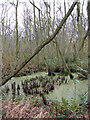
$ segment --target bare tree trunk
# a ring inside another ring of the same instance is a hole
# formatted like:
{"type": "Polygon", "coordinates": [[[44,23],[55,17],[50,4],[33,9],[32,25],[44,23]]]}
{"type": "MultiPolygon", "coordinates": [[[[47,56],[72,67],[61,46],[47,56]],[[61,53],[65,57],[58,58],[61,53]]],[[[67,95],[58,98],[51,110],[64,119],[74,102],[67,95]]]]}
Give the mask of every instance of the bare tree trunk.
{"type": "MultiPolygon", "coordinates": [[[[33,0],[33,4],[34,16],[34,27],[35,35],[36,45],[38,48],[38,32],[36,26],[36,17],[35,12],[35,8],[34,4],[35,6],[34,0],[33,0]]],[[[36,60],[39,68],[39,53],[37,56],[37,60],[36,60]]]]}
{"type": "Polygon", "coordinates": [[[19,51],[18,40],[18,0],[17,0],[16,7],[16,57],[18,63],[18,55],[19,51]]]}
{"type": "MultiPolygon", "coordinates": [[[[42,23],[41,25],[42,21],[41,23],[42,19],[41,21],[41,15],[40,10],[38,10],[39,14],[39,18],[40,30],[40,34],[41,40],[40,38],[40,43],[43,42],[42,35],[42,23]]],[[[45,55],[44,54],[44,48],[41,53],[41,55],[42,59],[43,59],[45,55]]]]}
{"type": "MultiPolygon", "coordinates": [[[[45,41],[46,34],[45,29],[45,23],[43,19],[42,18],[43,28],[43,40],[41,41],[45,41]]],[[[43,49],[44,55],[44,60],[46,60],[46,52],[45,48],[43,49]]],[[[45,16],[45,15],[44,14],[44,16],[45,16]]]]}
{"type": "MultiPolygon", "coordinates": [[[[62,32],[63,38],[63,43],[62,41],[63,45],[62,44],[63,47],[63,57],[65,54],[65,50],[66,46],[65,43],[66,45],[65,36],[65,25],[64,23],[63,30],[63,34],[62,32]]],[[[64,1],[64,11],[65,13],[64,14],[66,15],[66,4],[65,0],[64,1]]]]}
{"type": "Polygon", "coordinates": [[[2,77],[2,52],[3,54],[2,46],[2,42],[3,42],[1,37],[1,33],[0,36],[0,82],[2,79],[1,75],[2,77]]]}
{"type": "MultiPolygon", "coordinates": [[[[54,0],[54,2],[53,2],[53,32],[54,32],[54,26],[55,26],[55,0],[54,0]]],[[[59,58],[59,52],[58,52],[58,49],[57,46],[56,46],[57,59],[58,59],[58,62],[60,61],[60,58],[59,58]]],[[[55,40],[57,42],[57,38],[55,40]]],[[[55,44],[56,45],[56,44],[55,44]]]]}
{"type": "MultiPolygon", "coordinates": [[[[46,32],[48,35],[49,38],[50,34],[50,4],[49,6],[48,2],[46,2],[43,0],[44,2],[44,4],[46,8],[46,14],[45,12],[47,19],[47,25],[46,32]]],[[[47,46],[47,51],[48,55],[46,56],[50,56],[50,46],[51,45],[47,46]]]]}
{"type": "MultiPolygon", "coordinates": [[[[80,6],[78,1],[77,3],[77,21],[78,33],[78,46],[80,46],[81,40],[82,39],[81,36],[82,38],[81,34],[81,30],[80,17],[80,6]]],[[[77,50],[76,46],[77,40],[76,43],[73,44],[74,53],[73,56],[73,60],[76,60],[77,54],[77,50]]]]}
{"type": "Polygon", "coordinates": [[[54,29],[55,21],[55,0],[53,2],[53,27],[54,29]]]}
{"type": "Polygon", "coordinates": [[[1,86],[8,82],[9,80],[10,79],[16,75],[25,65],[39,53],[42,49],[43,47],[44,49],[44,45],[45,46],[51,42],[53,40],[60,30],[65,22],[66,22],[67,19],[70,15],[74,8],[77,3],[78,2],[74,2],[65,16],[60,23],[59,26],[58,25],[54,33],[50,36],[44,41],[39,45],[33,53],[33,54],[27,57],[23,63],[19,66],[18,67],[15,71],[16,72],[14,72],[9,76],[5,79],[4,78],[1,82],[0,80],[0,86],[1,86]]]}
{"type": "Polygon", "coordinates": [[[88,35],[88,29],[85,35],[82,40],[82,43],[79,49],[79,52],[83,49],[85,41],[88,35]]]}
{"type": "Polygon", "coordinates": [[[29,32],[29,36],[30,48],[30,54],[32,54],[32,49],[31,36],[31,19],[29,17],[29,26],[30,24],[29,32]]]}
{"type": "Polygon", "coordinates": [[[89,111],[88,110],[90,116],[90,1],[88,1],[88,5],[87,9],[88,15],[88,74],[89,72],[88,79],[88,101],[89,105],[88,109],[89,111]]]}

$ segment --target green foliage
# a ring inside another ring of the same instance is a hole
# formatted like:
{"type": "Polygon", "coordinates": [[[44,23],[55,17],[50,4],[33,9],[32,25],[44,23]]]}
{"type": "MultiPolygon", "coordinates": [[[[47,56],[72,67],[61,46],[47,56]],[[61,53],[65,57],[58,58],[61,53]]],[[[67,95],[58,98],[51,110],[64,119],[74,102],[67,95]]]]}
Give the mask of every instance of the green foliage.
{"type": "MultiPolygon", "coordinates": [[[[58,104],[57,105],[55,101],[55,104],[53,106],[55,107],[51,107],[49,112],[50,113],[45,115],[50,118],[51,117],[55,118],[54,117],[60,118],[61,117],[71,116],[74,117],[72,116],[76,117],[73,115],[77,115],[83,113],[81,112],[82,106],[79,106],[79,103],[78,105],[76,99],[72,100],[71,100],[70,104],[67,99],[66,101],[66,99],[62,97],[62,102],[58,104]],[[58,113],[57,111],[57,117],[56,114],[56,106],[57,108],[58,113]]],[[[84,108],[86,106],[85,104],[84,108]]],[[[81,98],[82,98],[82,97],[81,96],[81,98]]]]}
{"type": "Polygon", "coordinates": [[[76,100],[75,98],[74,100],[72,100],[70,105],[69,108],[71,112],[72,110],[72,113],[78,111],[79,108],[81,108],[77,105],[76,100]]]}
{"type": "Polygon", "coordinates": [[[45,67],[46,67],[46,62],[44,60],[40,62],[40,66],[45,67]]]}
{"type": "Polygon", "coordinates": [[[5,110],[3,109],[4,110],[0,110],[0,115],[2,115],[2,116],[5,114],[5,110]]]}
{"type": "Polygon", "coordinates": [[[67,69],[64,69],[64,74],[67,76],[69,72],[68,71],[67,69]]]}
{"type": "Polygon", "coordinates": [[[2,100],[5,100],[6,98],[6,96],[4,95],[2,95],[2,100]]]}
{"type": "MultiPolygon", "coordinates": [[[[81,95],[80,98],[82,102],[82,106],[79,106],[79,103],[78,105],[76,99],[71,100],[70,104],[67,99],[66,101],[66,99],[62,97],[62,102],[61,103],[57,105],[58,110],[59,108],[60,113],[61,114],[56,117],[64,116],[68,116],[72,115],[72,116],[76,114],[77,115],[82,113],[85,112],[86,102],[85,103],[86,96],[82,97],[81,95]],[[82,108],[82,112],[81,110],[82,108]]],[[[50,111],[50,113],[51,113],[51,112],[50,111]]]]}
{"type": "Polygon", "coordinates": [[[82,104],[83,111],[85,107],[87,102],[88,102],[87,97],[87,92],[84,93],[86,94],[79,95],[80,101],[81,106],[82,104]]]}
{"type": "Polygon", "coordinates": [[[63,96],[62,99],[62,106],[64,109],[68,109],[68,100],[66,100],[63,96]]]}

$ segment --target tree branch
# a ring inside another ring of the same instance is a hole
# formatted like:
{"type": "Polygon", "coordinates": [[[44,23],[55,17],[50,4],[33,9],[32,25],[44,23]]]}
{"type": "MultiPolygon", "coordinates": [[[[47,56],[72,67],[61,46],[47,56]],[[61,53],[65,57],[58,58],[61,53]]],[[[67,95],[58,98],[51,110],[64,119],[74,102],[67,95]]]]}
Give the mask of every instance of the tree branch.
{"type": "Polygon", "coordinates": [[[30,3],[36,8],[40,11],[41,11],[38,7],[29,0],[30,3]]]}

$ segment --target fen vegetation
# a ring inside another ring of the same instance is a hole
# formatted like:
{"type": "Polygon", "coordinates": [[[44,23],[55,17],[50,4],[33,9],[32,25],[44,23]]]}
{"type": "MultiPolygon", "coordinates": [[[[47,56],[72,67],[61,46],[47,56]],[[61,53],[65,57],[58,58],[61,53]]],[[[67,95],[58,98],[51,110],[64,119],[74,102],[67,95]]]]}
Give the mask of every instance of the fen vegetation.
{"type": "Polygon", "coordinates": [[[77,2],[70,1],[64,0],[62,1],[58,0],[47,0],[49,1],[41,0],[37,1],[33,0],[28,0],[23,2],[19,0],[10,1],[12,0],[7,0],[0,5],[0,39],[2,44],[1,48],[2,58],[1,57],[2,62],[1,67],[2,65],[2,73],[1,77],[2,79],[0,82],[2,97],[0,96],[3,100],[2,105],[1,115],[6,118],[50,118],[61,118],[59,117],[66,118],[89,118],[89,114],[88,109],[89,105],[88,100],[88,90],[79,95],[79,99],[77,101],[77,84],[82,84],[79,82],[85,81],[85,87],[88,79],[88,39],[90,39],[89,33],[90,25],[90,2],[87,2],[88,7],[86,12],[84,11],[85,7],[85,2],[84,0],[77,2]],[[48,95],[52,93],[59,87],[62,85],[69,86],[73,85],[73,89],[74,89],[73,93],[74,97],[70,102],[67,98],[62,97],[61,101],[55,100],[51,100],[48,95]],[[34,73],[36,75],[33,77],[27,77],[29,76],[33,76],[34,73]],[[22,76],[26,76],[25,80],[22,76]]]}

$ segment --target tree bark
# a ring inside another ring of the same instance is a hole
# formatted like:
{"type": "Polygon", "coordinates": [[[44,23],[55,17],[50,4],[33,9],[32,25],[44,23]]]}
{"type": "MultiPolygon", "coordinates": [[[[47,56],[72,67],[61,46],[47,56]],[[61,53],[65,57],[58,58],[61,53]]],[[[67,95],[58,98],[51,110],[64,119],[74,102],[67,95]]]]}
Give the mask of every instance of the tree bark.
{"type": "MultiPolygon", "coordinates": [[[[18,62],[18,53],[19,53],[19,46],[18,46],[18,0],[17,1],[15,9],[16,9],[16,60],[17,60],[17,62],[18,62]]],[[[18,64],[18,63],[17,63],[18,64]]]]}
{"type": "Polygon", "coordinates": [[[88,75],[89,73],[88,78],[88,111],[89,113],[88,114],[90,115],[90,91],[89,93],[90,89],[90,1],[88,1],[87,14],[88,12],[88,75]]]}
{"type": "Polygon", "coordinates": [[[83,49],[85,41],[88,35],[88,29],[85,35],[82,40],[82,43],[79,49],[79,52],[83,49]]]}
{"type": "Polygon", "coordinates": [[[16,75],[29,61],[34,58],[34,56],[38,54],[41,50],[41,49],[52,41],[58,33],[60,29],[61,29],[63,25],[66,21],[69,16],[73,10],[75,6],[77,3],[78,2],[73,2],[73,3],[69,10],[65,16],[62,20],[59,25],[56,29],[55,32],[44,41],[39,45],[41,46],[38,46],[34,52],[33,53],[33,54],[26,58],[24,62],[17,68],[15,72],[14,72],[9,76],[5,79],[2,80],[4,81],[0,81],[0,87],[9,81],[9,79],[10,79],[16,75]]]}
{"type": "MultiPolygon", "coordinates": [[[[39,44],[38,39],[38,31],[36,25],[36,16],[35,11],[35,7],[33,6],[34,18],[34,27],[35,35],[36,45],[38,48],[38,42],[39,44]]],[[[36,62],[38,63],[38,68],[39,66],[39,53],[37,56],[36,62]]],[[[33,4],[35,4],[34,1],[35,0],[33,0],[33,4]]]]}

